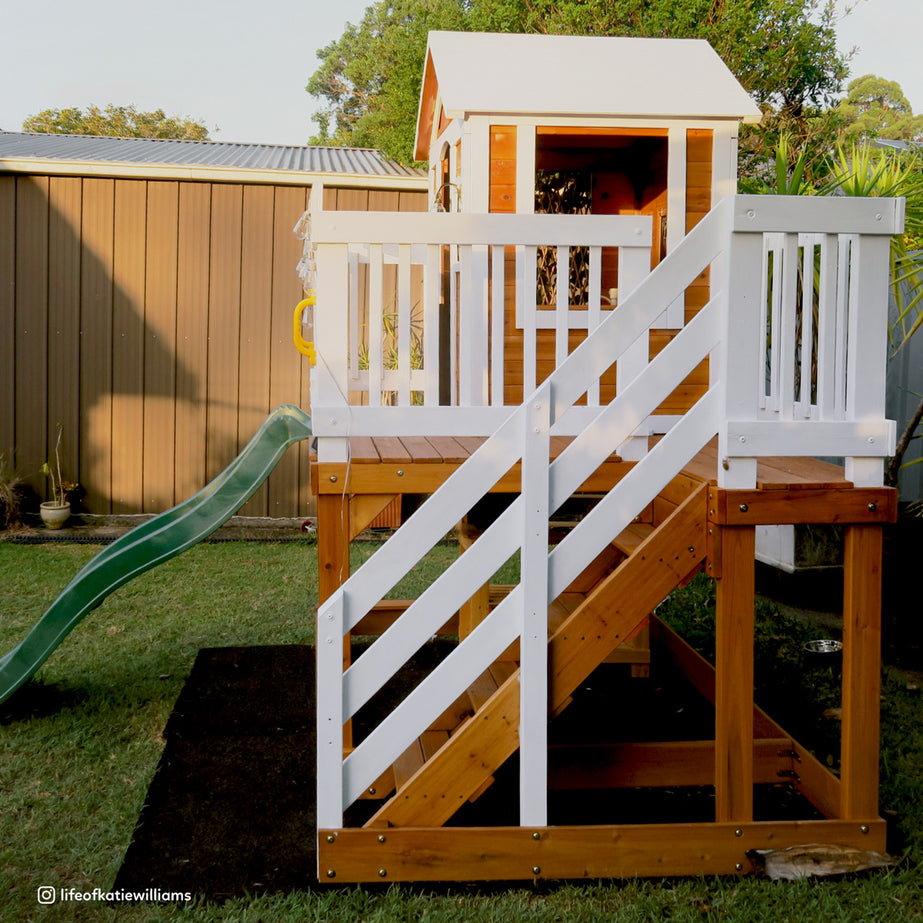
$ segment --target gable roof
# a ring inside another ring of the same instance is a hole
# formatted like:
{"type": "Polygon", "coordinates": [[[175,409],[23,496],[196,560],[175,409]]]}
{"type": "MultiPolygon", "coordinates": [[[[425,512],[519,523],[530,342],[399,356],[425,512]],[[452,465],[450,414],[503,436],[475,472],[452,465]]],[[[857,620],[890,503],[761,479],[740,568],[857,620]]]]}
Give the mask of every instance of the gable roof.
{"type": "Polygon", "coordinates": [[[492,33],[430,32],[417,127],[416,156],[428,145],[438,96],[449,119],[477,113],[666,118],[671,117],[742,119],[747,122],[759,122],[761,111],[706,40],[492,33]]]}
{"type": "Polygon", "coordinates": [[[310,183],[312,176],[338,184],[350,177],[373,178],[383,184],[402,182],[405,187],[425,178],[421,171],[406,167],[372,149],[312,146],[291,146],[163,139],[101,137],[76,135],[7,132],[0,131],[0,172],[29,172],[84,173],[181,178],[249,179],[253,181],[310,183]]]}

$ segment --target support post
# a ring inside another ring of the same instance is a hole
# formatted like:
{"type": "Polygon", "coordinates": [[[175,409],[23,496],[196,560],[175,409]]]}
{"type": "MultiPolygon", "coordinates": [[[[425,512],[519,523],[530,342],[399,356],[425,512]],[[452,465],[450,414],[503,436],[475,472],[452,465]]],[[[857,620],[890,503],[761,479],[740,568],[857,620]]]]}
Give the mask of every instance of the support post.
{"type": "Polygon", "coordinates": [[[878,774],[879,752],[881,629],[881,565],[882,531],[879,525],[852,525],[847,527],[845,536],[844,563],[841,778],[841,818],[867,820],[878,815],[879,778],[878,774]]]}
{"type": "Polygon", "coordinates": [[[543,826],[547,823],[548,624],[549,588],[548,561],[549,455],[552,397],[550,384],[546,382],[532,394],[527,403],[523,436],[522,472],[523,525],[521,555],[522,621],[520,648],[520,826],[543,826]]]}
{"type": "Polygon", "coordinates": [[[317,498],[318,591],[318,602],[322,603],[327,600],[338,587],[344,583],[349,576],[349,545],[350,499],[348,494],[341,495],[321,493],[317,498]]]}
{"type": "Polygon", "coordinates": [[[719,533],[715,548],[719,558],[719,577],[716,583],[715,763],[716,822],[748,822],[753,820],[753,665],[754,627],[755,527],[716,527],[719,533]]]}

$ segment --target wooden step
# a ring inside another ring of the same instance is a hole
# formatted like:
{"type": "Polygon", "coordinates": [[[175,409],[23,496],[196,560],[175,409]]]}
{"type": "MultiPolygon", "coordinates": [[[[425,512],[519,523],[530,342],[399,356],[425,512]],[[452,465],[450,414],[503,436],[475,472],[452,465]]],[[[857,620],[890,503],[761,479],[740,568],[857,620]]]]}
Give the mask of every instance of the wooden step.
{"type": "Polygon", "coordinates": [[[612,545],[616,547],[626,555],[632,554],[640,545],[644,541],[653,533],[655,527],[648,523],[633,523],[625,529],[612,541],[612,545]]]}
{"type": "Polygon", "coordinates": [[[428,730],[412,743],[395,762],[393,768],[396,787],[399,788],[407,782],[441,747],[449,738],[449,732],[445,730],[428,730]]]}

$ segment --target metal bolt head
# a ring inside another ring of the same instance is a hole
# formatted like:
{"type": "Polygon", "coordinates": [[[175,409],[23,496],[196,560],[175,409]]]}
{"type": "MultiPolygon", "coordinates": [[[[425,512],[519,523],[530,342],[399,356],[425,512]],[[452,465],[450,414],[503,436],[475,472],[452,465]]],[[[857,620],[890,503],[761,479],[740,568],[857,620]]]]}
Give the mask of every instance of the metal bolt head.
{"type": "Polygon", "coordinates": [[[337,476],[335,475],[330,475],[328,480],[332,483],[336,483],[337,481],[337,476]]]}
{"type": "Polygon", "coordinates": [[[383,834],[382,834],[378,836],[378,842],[382,844],[386,842],[387,841],[387,837],[383,834]]]}
{"type": "Polygon", "coordinates": [[[397,471],[397,476],[399,477],[403,477],[405,473],[403,469],[401,469],[397,471]]]}
{"type": "Polygon", "coordinates": [[[383,878],[387,876],[387,872],[385,868],[380,868],[378,871],[378,877],[383,878]]]}
{"type": "Polygon", "coordinates": [[[741,828],[737,828],[734,832],[735,837],[742,837],[743,835],[743,831],[741,828]]]}
{"type": "Polygon", "coordinates": [[[336,874],[335,870],[329,869],[328,869],[326,873],[326,876],[331,879],[335,878],[336,874]]]}
{"type": "Polygon", "coordinates": [[[877,511],[877,505],[875,502],[872,502],[868,503],[867,507],[870,512],[874,512],[877,511]]]}
{"type": "Polygon", "coordinates": [[[861,825],[860,828],[860,832],[864,834],[868,834],[870,829],[868,825],[861,825]]]}
{"type": "Polygon", "coordinates": [[[375,787],[371,787],[367,790],[370,795],[374,795],[377,793],[377,789],[375,787]]]}
{"type": "Polygon", "coordinates": [[[331,844],[335,843],[336,839],[336,836],[331,834],[332,835],[328,835],[326,839],[327,843],[331,844]]]}
{"type": "Polygon", "coordinates": [[[538,866],[533,866],[532,871],[533,875],[540,875],[541,873],[541,868],[538,866]]]}
{"type": "Polygon", "coordinates": [[[747,512],[748,510],[748,505],[745,503],[741,503],[739,506],[739,511],[743,513],[747,512]]]}
{"type": "Polygon", "coordinates": [[[536,831],[532,833],[532,839],[537,841],[541,839],[541,833],[537,831],[536,831]]]}
{"type": "Polygon", "coordinates": [[[739,872],[743,871],[743,867],[744,868],[742,863],[737,863],[735,866],[736,870],[739,872]]]}

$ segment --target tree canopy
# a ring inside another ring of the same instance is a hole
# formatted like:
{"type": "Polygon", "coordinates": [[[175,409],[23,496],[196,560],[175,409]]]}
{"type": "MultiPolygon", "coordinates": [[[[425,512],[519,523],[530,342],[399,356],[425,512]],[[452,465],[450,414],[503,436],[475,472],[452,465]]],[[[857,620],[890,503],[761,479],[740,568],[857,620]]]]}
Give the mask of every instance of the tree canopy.
{"type": "Polygon", "coordinates": [[[135,137],[184,140],[209,140],[208,128],[202,123],[186,118],[167,116],[162,108],[149,112],[140,112],[133,106],[116,106],[110,104],[103,110],[93,104],[84,111],[78,108],[47,109],[26,119],[21,130],[29,132],[86,135],[113,137],[135,137]]]}
{"type": "Polygon", "coordinates": [[[373,146],[400,160],[410,162],[427,33],[431,29],[478,31],[703,38],[710,42],[755,101],[785,127],[803,122],[817,109],[829,106],[847,73],[845,57],[836,50],[833,0],[378,0],[368,7],[359,25],[348,25],[342,37],[317,53],[321,63],[306,89],[328,105],[316,118],[320,131],[312,142],[373,146]]]}
{"type": "Polygon", "coordinates": [[[838,109],[845,123],[841,133],[844,140],[851,141],[865,139],[883,138],[905,140],[923,140],[923,115],[914,115],[911,106],[898,83],[868,73],[851,81],[848,85],[846,98],[840,102],[838,109]]]}

